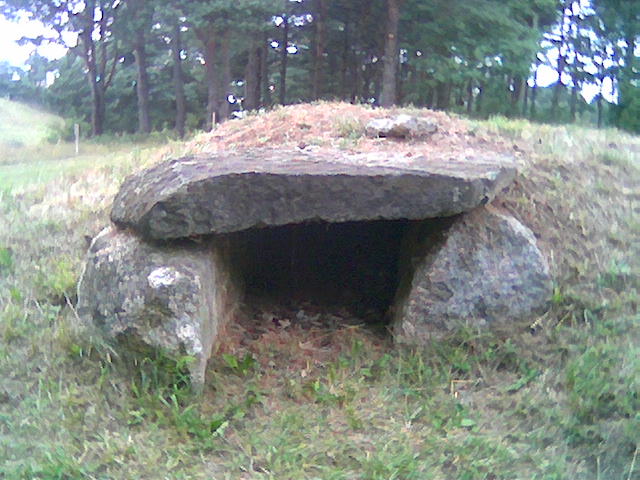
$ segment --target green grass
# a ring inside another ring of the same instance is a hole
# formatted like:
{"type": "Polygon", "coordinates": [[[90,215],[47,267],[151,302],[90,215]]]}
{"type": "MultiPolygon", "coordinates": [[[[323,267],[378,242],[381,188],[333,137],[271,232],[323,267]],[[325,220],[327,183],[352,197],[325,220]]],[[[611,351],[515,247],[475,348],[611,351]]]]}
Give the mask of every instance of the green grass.
{"type": "Polygon", "coordinates": [[[46,148],[42,147],[29,150],[29,160],[22,158],[4,164],[0,163],[0,190],[10,190],[19,189],[36,184],[45,184],[63,175],[75,175],[94,169],[110,169],[123,163],[132,164],[143,162],[146,157],[161,144],[164,140],[153,140],[143,143],[129,143],[107,144],[92,142],[83,142],[81,153],[76,156],[73,145],[64,143],[50,146],[46,148]]]}
{"type": "MultiPolygon", "coordinates": [[[[289,337],[259,339],[233,352],[216,355],[210,362],[204,394],[192,395],[186,374],[189,358],[171,360],[159,354],[150,358],[134,358],[103,342],[98,334],[79,324],[73,312],[73,294],[89,237],[106,224],[110,202],[125,174],[163,156],[180,154],[186,147],[174,143],[158,149],[115,141],[107,145],[93,144],[86,158],[52,161],[43,158],[3,165],[0,175],[0,479],[86,479],[160,478],[183,479],[588,479],[640,479],[640,413],[639,248],[636,223],[630,222],[639,200],[621,189],[636,189],[640,180],[629,148],[603,156],[610,143],[639,146],[639,139],[612,132],[547,127],[499,120],[500,134],[531,149],[525,175],[505,196],[506,206],[530,225],[553,254],[553,269],[558,280],[553,307],[533,331],[519,329],[509,333],[463,330],[419,350],[396,347],[382,334],[358,326],[324,331],[298,331],[289,337]],[[325,338],[322,361],[302,347],[325,338]],[[598,193],[593,172],[598,172],[608,193],[598,193]],[[546,217],[546,205],[552,207],[554,217],[546,217]]],[[[477,124],[479,134],[496,135],[496,123],[477,124]]]]}
{"type": "Polygon", "coordinates": [[[7,150],[23,147],[34,147],[51,140],[55,143],[57,139],[57,134],[65,125],[65,121],[59,117],[28,106],[23,104],[0,98],[0,153],[6,154],[7,150]]]}

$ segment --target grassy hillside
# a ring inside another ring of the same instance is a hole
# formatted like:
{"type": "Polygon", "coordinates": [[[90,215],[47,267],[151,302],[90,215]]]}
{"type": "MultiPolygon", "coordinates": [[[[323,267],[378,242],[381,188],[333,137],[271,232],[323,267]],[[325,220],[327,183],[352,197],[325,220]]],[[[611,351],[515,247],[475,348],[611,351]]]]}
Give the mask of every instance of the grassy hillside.
{"type": "MultiPolygon", "coordinates": [[[[443,118],[451,148],[461,135],[512,150],[522,164],[522,175],[499,202],[534,230],[557,278],[552,309],[533,325],[517,326],[508,334],[466,329],[420,350],[395,347],[385,333],[355,325],[271,328],[252,339],[231,337],[222,352],[210,361],[205,392],[200,398],[190,394],[182,362],[127,358],[78,322],[74,308],[74,294],[88,240],[108,222],[108,206],[126,173],[168,156],[247,145],[248,141],[361,150],[371,147],[362,136],[363,121],[372,110],[323,104],[313,107],[290,107],[225,125],[189,144],[115,154],[100,164],[61,169],[55,182],[32,179],[15,188],[2,188],[3,176],[0,171],[0,479],[367,479],[640,479],[640,292],[640,139],[619,132],[543,126],[501,119],[478,123],[443,118]],[[319,119],[317,130],[299,116],[319,119]]],[[[5,174],[28,171],[29,162],[6,166],[5,174]]]]}
{"type": "Polygon", "coordinates": [[[0,98],[0,149],[37,146],[50,140],[55,142],[65,123],[62,118],[36,109],[23,104],[0,98]]]}
{"type": "Polygon", "coordinates": [[[149,150],[167,142],[166,136],[159,134],[139,138],[135,135],[113,136],[92,140],[83,138],[80,143],[79,154],[75,154],[75,143],[64,140],[71,137],[71,126],[61,118],[23,104],[0,98],[0,191],[19,189],[35,184],[43,184],[61,176],[77,174],[101,167],[110,168],[125,161],[137,165],[149,154],[149,150]]]}

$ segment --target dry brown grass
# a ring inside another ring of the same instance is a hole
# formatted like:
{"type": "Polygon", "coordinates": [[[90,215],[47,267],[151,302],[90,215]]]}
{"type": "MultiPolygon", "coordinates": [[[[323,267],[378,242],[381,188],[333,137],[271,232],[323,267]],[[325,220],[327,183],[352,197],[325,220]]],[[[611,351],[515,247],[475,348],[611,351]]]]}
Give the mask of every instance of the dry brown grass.
{"type": "Polygon", "coordinates": [[[593,284],[595,277],[611,268],[613,262],[624,263],[634,268],[639,267],[637,251],[640,213],[640,157],[632,151],[639,145],[639,140],[628,137],[631,144],[621,147],[605,142],[606,134],[587,131],[562,132],[558,127],[554,133],[547,127],[541,127],[536,137],[517,140],[525,161],[517,180],[497,202],[511,212],[534,231],[542,248],[547,254],[558,284],[573,285],[593,284]]]}
{"type": "Polygon", "coordinates": [[[375,109],[368,106],[334,102],[319,102],[312,104],[303,104],[277,108],[269,112],[250,115],[244,119],[226,122],[211,132],[196,137],[189,147],[193,153],[216,153],[266,147],[287,149],[296,148],[320,151],[338,149],[352,153],[387,152],[409,156],[424,155],[428,157],[446,155],[457,158],[470,156],[479,151],[506,152],[512,147],[497,137],[480,136],[471,130],[467,121],[445,113],[422,109],[401,108],[387,109],[375,109]],[[365,127],[370,120],[397,115],[401,113],[413,114],[430,119],[438,125],[438,131],[426,141],[369,138],[364,135],[365,127]]]}

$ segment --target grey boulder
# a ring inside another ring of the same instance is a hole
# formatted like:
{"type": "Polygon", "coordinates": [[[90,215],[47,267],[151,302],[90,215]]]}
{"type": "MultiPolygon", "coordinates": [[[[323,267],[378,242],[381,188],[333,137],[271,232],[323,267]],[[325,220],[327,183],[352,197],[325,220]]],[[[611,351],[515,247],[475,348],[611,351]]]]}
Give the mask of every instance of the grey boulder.
{"type": "Polygon", "coordinates": [[[416,138],[423,139],[437,132],[438,128],[437,124],[429,119],[402,114],[392,118],[385,118],[372,120],[365,126],[365,134],[370,137],[416,138]]]}
{"type": "Polygon", "coordinates": [[[441,337],[463,325],[478,327],[512,326],[514,322],[529,319],[543,312],[548,306],[552,293],[552,283],[547,262],[537,246],[533,233],[510,215],[489,207],[483,207],[455,219],[449,228],[435,232],[415,231],[410,242],[414,264],[398,295],[393,328],[396,340],[402,343],[419,344],[441,337]]]}
{"type": "Polygon", "coordinates": [[[84,320],[100,328],[108,338],[123,340],[131,344],[161,350],[172,357],[192,356],[195,360],[190,366],[192,380],[195,386],[203,384],[206,365],[219,331],[229,319],[236,301],[234,288],[222,254],[215,246],[204,247],[193,244],[174,246],[161,246],[143,242],[134,234],[107,227],[92,241],[78,289],[78,314],[84,320]]]}

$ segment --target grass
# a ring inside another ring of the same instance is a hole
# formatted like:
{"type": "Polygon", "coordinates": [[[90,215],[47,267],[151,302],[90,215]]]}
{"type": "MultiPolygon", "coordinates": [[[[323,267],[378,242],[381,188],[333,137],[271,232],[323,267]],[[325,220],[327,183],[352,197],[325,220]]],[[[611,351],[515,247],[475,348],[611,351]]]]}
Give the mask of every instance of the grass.
{"type": "MultiPolygon", "coordinates": [[[[131,478],[218,479],[640,479],[640,413],[639,248],[637,225],[638,159],[633,153],[640,140],[617,132],[542,126],[496,119],[472,125],[476,135],[499,139],[526,152],[523,175],[504,197],[503,204],[534,229],[551,260],[557,281],[553,307],[531,330],[516,329],[509,334],[465,329],[420,350],[395,347],[384,334],[361,327],[339,327],[335,330],[280,330],[211,358],[204,395],[192,395],[185,372],[190,358],[168,359],[159,352],[151,358],[136,358],[115,349],[77,321],[71,305],[87,241],[106,223],[110,200],[126,173],[167,156],[182,154],[186,147],[176,144],[152,147],[133,144],[93,145],[86,155],[96,161],[73,160],[57,162],[35,157],[28,163],[5,164],[0,179],[0,479],[112,479],[131,478]],[[40,164],[50,164],[56,176],[32,175],[40,164]]],[[[348,138],[359,123],[354,120],[337,125],[348,138]]]]}
{"type": "Polygon", "coordinates": [[[64,127],[65,121],[59,117],[28,106],[23,104],[0,98],[0,138],[0,152],[5,153],[5,149],[14,149],[37,146],[49,140],[56,142],[55,133],[64,127]]]}

